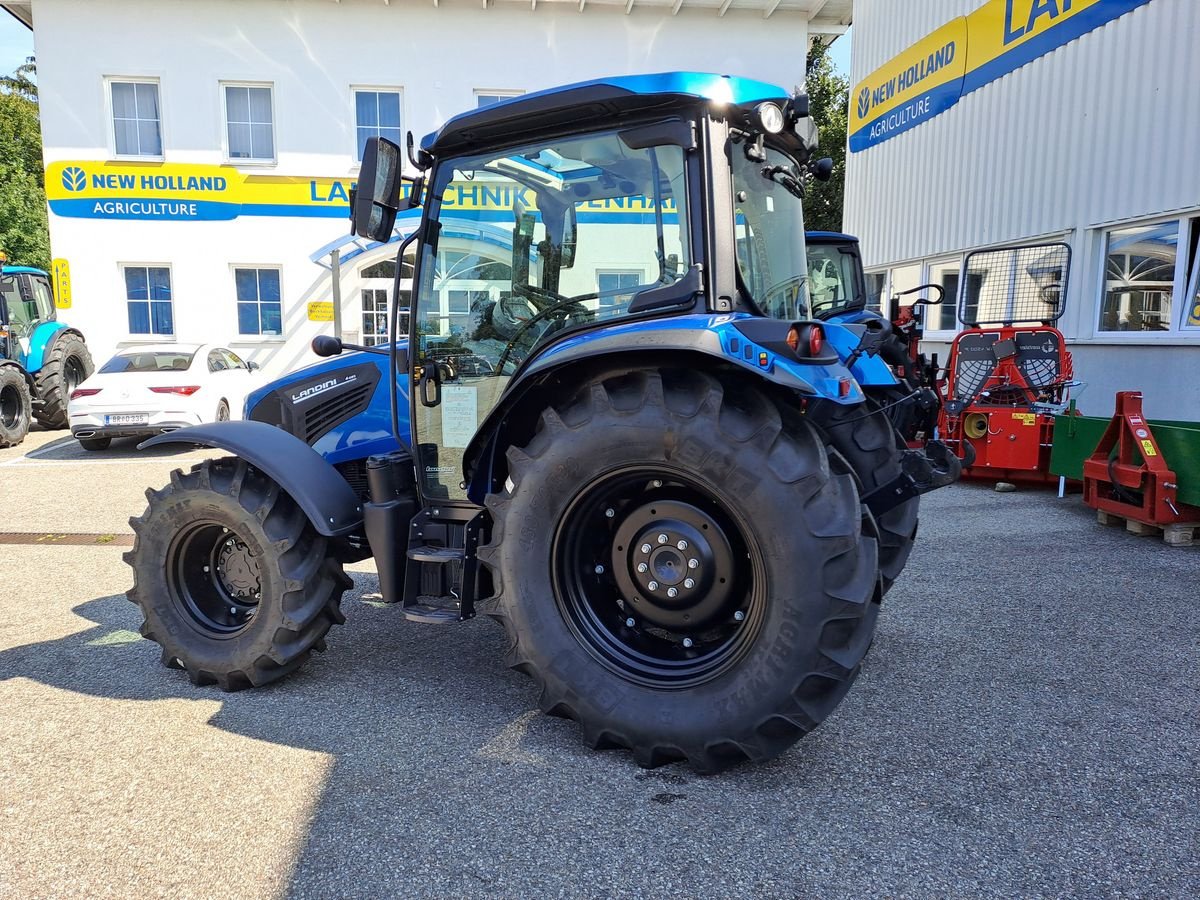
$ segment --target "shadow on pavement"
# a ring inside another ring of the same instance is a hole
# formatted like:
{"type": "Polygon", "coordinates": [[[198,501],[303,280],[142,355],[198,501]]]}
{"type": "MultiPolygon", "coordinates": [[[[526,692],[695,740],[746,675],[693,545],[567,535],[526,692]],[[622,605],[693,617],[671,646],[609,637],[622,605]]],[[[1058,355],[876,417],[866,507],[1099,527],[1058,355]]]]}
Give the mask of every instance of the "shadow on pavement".
{"type": "Polygon", "coordinates": [[[110,446],[104,450],[90,451],[83,448],[78,440],[64,431],[63,436],[38,447],[32,447],[15,458],[36,461],[58,461],[83,462],[101,460],[114,460],[151,461],[157,459],[167,459],[191,453],[199,449],[196,445],[185,444],[158,446],[138,451],[138,445],[147,436],[118,438],[113,440],[110,446]]]}

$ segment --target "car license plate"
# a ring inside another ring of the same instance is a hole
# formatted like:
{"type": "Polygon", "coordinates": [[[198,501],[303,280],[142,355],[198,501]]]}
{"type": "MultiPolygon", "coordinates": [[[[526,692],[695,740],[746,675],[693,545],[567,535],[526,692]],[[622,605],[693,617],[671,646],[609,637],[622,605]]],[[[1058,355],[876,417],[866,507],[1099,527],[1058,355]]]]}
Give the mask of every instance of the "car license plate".
{"type": "Polygon", "coordinates": [[[105,415],[104,419],[106,425],[143,425],[148,423],[149,418],[148,414],[117,414],[113,415],[105,415]]]}

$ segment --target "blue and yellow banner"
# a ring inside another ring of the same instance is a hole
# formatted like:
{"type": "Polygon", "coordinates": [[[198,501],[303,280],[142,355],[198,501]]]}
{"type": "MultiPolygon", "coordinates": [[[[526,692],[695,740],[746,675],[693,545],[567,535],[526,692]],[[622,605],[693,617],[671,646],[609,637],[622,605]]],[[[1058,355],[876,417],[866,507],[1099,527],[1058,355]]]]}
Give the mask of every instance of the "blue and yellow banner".
{"type": "Polygon", "coordinates": [[[855,87],[850,96],[849,151],[860,152],[921,124],[956,104],[959,98],[1102,25],[1145,4],[1151,0],[989,0],[971,14],[951,20],[873,72],[855,87]]]}
{"type": "Polygon", "coordinates": [[[65,217],[132,220],[228,220],[243,216],[347,217],[350,180],[342,179],[246,174],[230,166],[189,164],[86,161],[63,161],[48,165],[44,182],[51,212],[65,217]]]}
{"type": "MultiPolygon", "coordinates": [[[[345,179],[246,174],[231,166],[190,164],[87,161],[64,161],[50,164],[46,170],[46,192],[51,211],[60,216],[79,218],[162,221],[223,221],[245,216],[322,217],[346,218],[349,214],[349,192],[355,182],[345,179]]],[[[477,180],[450,183],[443,194],[443,209],[463,211],[476,221],[512,221],[515,203],[536,213],[536,192],[507,180],[493,182],[477,180]]],[[[579,220],[593,222],[654,222],[654,200],[636,195],[587,201],[577,204],[579,220]]],[[[664,220],[674,222],[677,209],[669,197],[662,203],[664,220]]]]}

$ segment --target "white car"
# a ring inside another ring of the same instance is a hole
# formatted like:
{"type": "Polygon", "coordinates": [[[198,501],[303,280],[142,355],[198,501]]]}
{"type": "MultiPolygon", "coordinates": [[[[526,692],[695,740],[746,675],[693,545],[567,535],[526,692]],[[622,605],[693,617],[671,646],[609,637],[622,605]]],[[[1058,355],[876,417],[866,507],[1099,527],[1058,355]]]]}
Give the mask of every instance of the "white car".
{"type": "Polygon", "coordinates": [[[132,348],[120,351],[70,393],[68,410],[71,432],[86,450],[105,450],[115,437],[150,436],[193,425],[241,417],[245,396],[258,382],[252,374],[258,365],[243,360],[227,348],[205,344],[164,344],[132,348]]]}

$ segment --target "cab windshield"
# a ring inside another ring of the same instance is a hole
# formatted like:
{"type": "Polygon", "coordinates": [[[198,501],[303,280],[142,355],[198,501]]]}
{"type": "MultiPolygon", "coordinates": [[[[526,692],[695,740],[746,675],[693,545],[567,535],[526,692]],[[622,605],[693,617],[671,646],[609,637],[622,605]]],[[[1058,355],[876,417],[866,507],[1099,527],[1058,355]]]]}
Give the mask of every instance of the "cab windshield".
{"type": "Polygon", "coordinates": [[[439,209],[437,242],[425,246],[417,308],[418,348],[422,355],[449,360],[448,372],[507,375],[545,343],[565,332],[637,312],[637,294],[671,285],[683,277],[691,263],[686,224],[685,157],[679,146],[630,147],[621,132],[606,132],[462,158],[441,166],[432,196],[439,209]]]}
{"type": "Polygon", "coordinates": [[[806,262],[804,217],[801,199],[801,167],[783,152],[767,147],[764,160],[751,159],[752,148],[743,143],[731,145],[738,265],[743,287],[759,310],[768,317],[790,320],[805,318],[808,313],[808,270],[806,262]]]}

